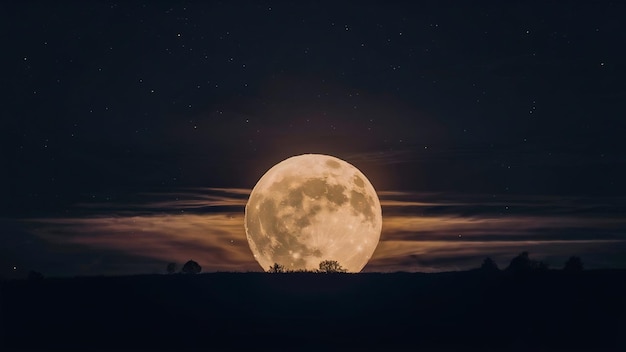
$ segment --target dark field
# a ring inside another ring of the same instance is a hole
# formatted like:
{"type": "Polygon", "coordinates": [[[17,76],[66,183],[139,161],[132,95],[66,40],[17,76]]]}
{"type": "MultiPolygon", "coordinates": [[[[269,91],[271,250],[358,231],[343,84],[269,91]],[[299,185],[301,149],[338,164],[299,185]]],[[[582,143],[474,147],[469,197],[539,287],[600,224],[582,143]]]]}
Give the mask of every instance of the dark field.
{"type": "Polygon", "coordinates": [[[487,274],[476,271],[434,274],[307,274],[223,273],[192,275],[160,275],[117,277],[99,277],[5,282],[1,284],[1,350],[290,350],[417,350],[494,350],[553,350],[626,351],[626,270],[607,270],[569,274],[553,271],[523,275],[487,274]]]}

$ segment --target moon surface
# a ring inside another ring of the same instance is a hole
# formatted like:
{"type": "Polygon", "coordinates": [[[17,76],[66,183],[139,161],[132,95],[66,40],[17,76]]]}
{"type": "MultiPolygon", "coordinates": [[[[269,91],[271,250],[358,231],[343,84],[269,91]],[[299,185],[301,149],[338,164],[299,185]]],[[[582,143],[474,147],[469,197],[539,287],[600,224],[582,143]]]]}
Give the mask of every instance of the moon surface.
{"type": "Polygon", "coordinates": [[[275,165],[262,176],[252,191],[245,209],[245,229],[248,241],[255,258],[265,271],[275,263],[283,265],[287,270],[311,270],[318,269],[320,261],[335,260],[349,272],[359,272],[369,261],[378,243],[382,227],[382,212],[379,199],[369,180],[354,166],[336,157],[318,154],[306,154],[289,158],[275,165]]]}

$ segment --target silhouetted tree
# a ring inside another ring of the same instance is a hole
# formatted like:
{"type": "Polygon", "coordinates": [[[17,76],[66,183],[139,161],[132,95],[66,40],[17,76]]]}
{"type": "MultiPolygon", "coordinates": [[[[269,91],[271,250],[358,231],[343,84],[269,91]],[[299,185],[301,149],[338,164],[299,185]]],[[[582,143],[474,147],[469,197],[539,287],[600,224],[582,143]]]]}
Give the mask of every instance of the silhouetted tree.
{"type": "Polygon", "coordinates": [[[544,272],[549,270],[549,264],[543,261],[539,261],[531,260],[527,251],[524,251],[514,258],[511,261],[509,265],[506,269],[507,272],[516,274],[520,274],[534,272],[544,272]]]}
{"type": "Polygon", "coordinates": [[[526,273],[532,271],[532,263],[529,257],[529,252],[525,251],[512,259],[509,265],[506,269],[507,272],[516,273],[526,273]]]}
{"type": "Polygon", "coordinates": [[[283,273],[285,272],[285,268],[284,266],[277,263],[274,263],[271,267],[270,265],[268,272],[271,273],[283,273]]]}
{"type": "Polygon", "coordinates": [[[583,263],[580,257],[575,256],[571,256],[566,262],[563,270],[567,272],[574,273],[582,272],[584,270],[583,263]]]}
{"type": "Polygon", "coordinates": [[[174,274],[176,271],[177,267],[176,263],[175,263],[172,262],[167,264],[166,270],[168,274],[174,274]]]}
{"type": "Polygon", "coordinates": [[[499,271],[499,269],[496,263],[490,257],[486,257],[483,262],[480,269],[485,272],[495,272],[499,271]]]}
{"type": "Polygon", "coordinates": [[[333,260],[325,260],[321,262],[320,261],[318,272],[323,273],[342,273],[348,271],[342,267],[337,261],[333,260]]]}
{"type": "Polygon", "coordinates": [[[201,272],[201,266],[196,262],[192,260],[189,260],[189,261],[185,263],[182,269],[182,272],[186,274],[197,274],[201,272]]]}
{"type": "Polygon", "coordinates": [[[30,281],[41,281],[44,279],[44,275],[42,273],[35,271],[31,270],[28,274],[27,279],[30,281]]]}

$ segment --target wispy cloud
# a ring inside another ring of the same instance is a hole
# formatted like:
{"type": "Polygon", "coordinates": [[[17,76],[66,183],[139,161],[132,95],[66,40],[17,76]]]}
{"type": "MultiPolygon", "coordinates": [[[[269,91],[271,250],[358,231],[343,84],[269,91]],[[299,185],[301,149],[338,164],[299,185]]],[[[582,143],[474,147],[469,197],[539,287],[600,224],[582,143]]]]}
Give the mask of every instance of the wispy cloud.
{"type": "Polygon", "coordinates": [[[434,271],[464,269],[477,266],[485,256],[492,256],[501,266],[506,265],[511,258],[521,251],[528,251],[558,268],[569,255],[582,255],[590,267],[626,266],[626,260],[618,255],[619,251],[626,249],[626,220],[620,214],[624,212],[625,199],[619,197],[586,199],[581,197],[461,195],[402,192],[380,192],[385,216],[380,244],[366,270],[394,271],[399,270],[416,271],[434,271]]]}
{"type": "Polygon", "coordinates": [[[256,270],[258,266],[252,257],[243,228],[243,213],[221,213],[219,214],[176,214],[127,216],[48,219],[38,219],[30,221],[34,225],[34,230],[43,240],[117,251],[121,254],[160,260],[165,263],[170,262],[181,263],[190,259],[196,260],[209,271],[241,271],[256,270]]]}
{"type": "MultiPolygon", "coordinates": [[[[380,195],[383,208],[383,230],[380,242],[365,271],[439,271],[465,269],[478,266],[485,256],[491,256],[501,265],[506,265],[510,257],[526,249],[533,255],[558,267],[568,255],[582,255],[589,266],[626,266],[626,259],[618,254],[626,249],[626,220],[621,215],[626,202],[619,198],[590,199],[538,196],[512,196],[474,195],[456,196],[434,193],[417,193],[397,191],[381,191],[380,195]]],[[[190,259],[198,261],[206,271],[261,271],[249,249],[243,225],[243,212],[250,190],[234,188],[196,188],[167,193],[141,193],[130,202],[81,204],[84,213],[75,217],[30,219],[25,221],[28,229],[44,242],[118,253],[120,261],[128,260],[127,272],[150,272],[162,270],[169,261],[180,263],[190,259]]],[[[109,273],[119,269],[119,264],[110,262],[93,264],[90,268],[92,274],[109,273]]]]}

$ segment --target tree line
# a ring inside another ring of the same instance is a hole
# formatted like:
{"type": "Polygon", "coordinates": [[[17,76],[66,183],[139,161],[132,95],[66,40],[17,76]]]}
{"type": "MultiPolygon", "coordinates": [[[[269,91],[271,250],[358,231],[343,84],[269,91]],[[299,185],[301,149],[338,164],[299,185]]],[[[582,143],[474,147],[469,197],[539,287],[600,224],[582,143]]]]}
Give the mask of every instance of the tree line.
{"type": "MultiPolygon", "coordinates": [[[[283,265],[275,263],[268,268],[267,272],[272,273],[282,273],[303,272],[326,273],[343,273],[347,272],[347,269],[343,268],[338,261],[332,260],[324,260],[319,263],[318,269],[314,270],[289,270],[283,265]]],[[[197,274],[201,272],[201,266],[193,260],[189,260],[181,269],[180,273],[189,274],[197,274]]],[[[173,274],[177,273],[177,264],[172,262],[167,264],[166,271],[169,274],[173,274]]]]}
{"type": "MultiPolygon", "coordinates": [[[[505,271],[507,273],[519,274],[546,271],[550,269],[548,264],[543,261],[539,261],[531,259],[528,252],[524,251],[512,259],[509,264],[504,270],[500,270],[495,261],[490,257],[486,257],[478,270],[488,273],[505,271]]],[[[336,273],[346,273],[347,269],[343,268],[341,264],[335,260],[324,260],[319,263],[318,269],[310,270],[299,269],[297,270],[292,270],[276,262],[268,268],[267,273],[297,273],[301,272],[331,274],[336,273]]],[[[177,263],[170,262],[166,266],[166,273],[171,274],[181,273],[184,274],[198,274],[202,271],[202,267],[198,263],[193,260],[188,260],[182,267],[179,272],[177,263]]],[[[584,266],[581,258],[577,256],[572,256],[567,259],[562,270],[569,273],[577,273],[584,271],[584,266]]],[[[44,275],[39,272],[31,270],[26,278],[30,281],[40,281],[44,279],[44,275]]]]}
{"type": "MultiPolygon", "coordinates": [[[[529,252],[524,251],[512,259],[509,264],[504,270],[506,273],[520,274],[534,272],[546,271],[550,269],[548,264],[543,261],[532,260],[529,255],[529,252]]],[[[582,259],[577,256],[570,256],[566,262],[562,270],[566,272],[574,273],[581,272],[584,270],[582,259]]],[[[480,270],[486,272],[498,272],[500,270],[495,262],[491,257],[486,257],[482,263],[480,270]]]]}
{"type": "MultiPolygon", "coordinates": [[[[499,272],[503,271],[507,273],[518,274],[547,271],[551,269],[546,262],[530,259],[529,252],[524,251],[512,259],[507,267],[503,270],[500,269],[494,260],[490,257],[486,257],[483,261],[479,269],[480,271],[489,273],[492,272],[499,272]]],[[[292,270],[283,265],[276,263],[270,266],[266,272],[271,273],[323,273],[327,274],[338,273],[346,273],[347,269],[343,268],[341,264],[335,260],[324,260],[319,263],[318,268],[312,270],[300,269],[292,270]]],[[[583,263],[581,258],[577,256],[572,256],[567,259],[562,270],[565,272],[574,273],[582,272],[584,269],[583,263]]],[[[201,269],[197,263],[190,261],[183,266],[182,273],[187,273],[192,274],[199,273],[201,269]]],[[[167,265],[167,272],[171,274],[176,272],[174,262],[167,265]]]]}

